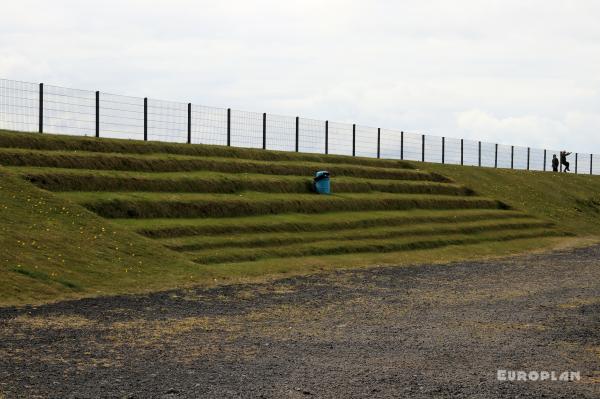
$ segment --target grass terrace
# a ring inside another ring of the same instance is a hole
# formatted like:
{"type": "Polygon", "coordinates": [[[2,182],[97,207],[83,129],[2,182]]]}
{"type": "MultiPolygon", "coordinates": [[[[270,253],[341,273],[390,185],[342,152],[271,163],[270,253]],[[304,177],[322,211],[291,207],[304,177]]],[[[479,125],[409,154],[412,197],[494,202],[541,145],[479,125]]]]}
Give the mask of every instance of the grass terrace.
{"type": "Polygon", "coordinates": [[[446,262],[459,259],[489,257],[595,241],[600,231],[600,180],[596,177],[452,166],[342,156],[294,153],[202,145],[192,145],[11,132],[0,132],[0,245],[3,255],[0,261],[0,304],[37,303],[70,298],[151,291],[198,284],[212,284],[273,278],[336,268],[446,262]],[[319,169],[331,171],[333,195],[321,196],[312,192],[312,174],[319,169]]]}

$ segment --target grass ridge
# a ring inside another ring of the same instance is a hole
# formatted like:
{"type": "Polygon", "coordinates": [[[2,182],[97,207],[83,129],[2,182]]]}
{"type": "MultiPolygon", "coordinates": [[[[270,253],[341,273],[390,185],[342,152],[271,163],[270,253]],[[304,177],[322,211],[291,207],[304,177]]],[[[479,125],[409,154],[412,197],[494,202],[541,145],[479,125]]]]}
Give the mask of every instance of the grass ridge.
{"type": "MultiPolygon", "coordinates": [[[[554,225],[550,222],[533,219],[508,219],[503,221],[489,220],[482,222],[416,224],[410,226],[377,228],[373,228],[357,231],[353,229],[336,231],[336,240],[347,241],[370,239],[385,239],[410,236],[411,237],[431,235],[447,235],[459,233],[470,234],[487,231],[512,229],[517,230],[532,228],[549,227],[554,225]]],[[[331,232],[313,232],[308,234],[296,233],[289,234],[275,233],[266,234],[238,235],[233,237],[225,236],[215,236],[203,237],[196,236],[191,239],[171,239],[159,241],[162,245],[173,250],[183,252],[221,248],[241,248],[264,247],[302,243],[307,243],[331,239],[331,232]]]]}
{"type": "MultiPolygon", "coordinates": [[[[507,241],[526,238],[533,238],[555,236],[565,236],[570,234],[551,229],[516,231],[510,230],[504,233],[500,229],[490,234],[483,233],[477,236],[466,234],[461,234],[442,236],[430,236],[417,239],[394,240],[358,240],[354,242],[348,242],[330,241],[313,243],[309,246],[301,245],[290,245],[273,248],[241,249],[233,250],[228,248],[226,252],[208,252],[202,256],[193,258],[194,262],[201,264],[211,264],[254,261],[270,258],[279,258],[315,256],[325,256],[357,253],[410,251],[411,250],[437,248],[443,246],[473,244],[489,241],[507,241]]],[[[198,256],[199,252],[192,252],[189,254],[198,256]]]]}

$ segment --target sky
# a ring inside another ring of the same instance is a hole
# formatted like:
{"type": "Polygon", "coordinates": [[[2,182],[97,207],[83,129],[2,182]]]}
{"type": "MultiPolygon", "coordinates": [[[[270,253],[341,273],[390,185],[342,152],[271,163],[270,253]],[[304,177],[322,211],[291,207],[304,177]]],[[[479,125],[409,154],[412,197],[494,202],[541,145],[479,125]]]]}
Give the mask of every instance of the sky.
{"type": "Polygon", "coordinates": [[[436,135],[544,148],[565,148],[575,151],[600,153],[600,4],[599,0],[526,0],[314,1],[232,0],[224,1],[150,0],[54,1],[1,0],[0,29],[0,78],[11,79],[198,104],[351,123],[436,135]]]}

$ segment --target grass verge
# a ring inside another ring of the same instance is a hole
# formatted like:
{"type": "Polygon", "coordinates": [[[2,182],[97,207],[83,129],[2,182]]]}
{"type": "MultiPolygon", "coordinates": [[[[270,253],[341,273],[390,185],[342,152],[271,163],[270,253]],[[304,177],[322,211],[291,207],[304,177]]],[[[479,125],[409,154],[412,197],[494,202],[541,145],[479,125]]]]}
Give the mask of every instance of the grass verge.
{"type": "Polygon", "coordinates": [[[201,217],[225,217],[276,214],[281,213],[305,213],[310,214],[341,211],[428,209],[506,209],[504,204],[488,198],[432,195],[400,194],[341,194],[325,196],[319,196],[311,194],[296,194],[292,195],[280,194],[246,193],[234,196],[223,194],[138,193],[69,192],[57,194],[62,197],[78,203],[90,210],[106,218],[178,218],[201,217]]]}
{"type": "MultiPolygon", "coordinates": [[[[527,218],[510,219],[502,220],[491,220],[457,223],[442,223],[412,224],[408,226],[378,227],[363,229],[336,230],[335,241],[344,241],[399,238],[403,237],[434,236],[456,234],[472,234],[506,229],[516,230],[551,227],[551,223],[545,221],[527,218]]],[[[326,241],[332,239],[331,231],[322,231],[320,232],[286,233],[280,232],[276,233],[224,235],[198,236],[160,240],[159,242],[171,249],[178,251],[191,251],[218,248],[256,248],[326,241]]]]}
{"type": "MultiPolygon", "coordinates": [[[[100,191],[127,192],[144,191],[149,192],[236,193],[247,191],[255,191],[275,193],[306,193],[313,192],[312,178],[308,176],[281,176],[254,174],[234,174],[202,171],[196,172],[164,173],[152,173],[121,171],[106,171],[33,167],[12,167],[13,171],[39,187],[51,191],[100,191]]],[[[356,193],[379,192],[417,194],[459,195],[473,195],[472,190],[456,184],[421,180],[388,180],[345,177],[335,177],[332,183],[332,191],[338,193],[356,193]]]]}
{"type": "Polygon", "coordinates": [[[459,183],[475,189],[478,194],[498,199],[512,207],[544,219],[553,221],[558,226],[579,235],[600,235],[600,176],[561,173],[522,171],[505,169],[483,168],[450,165],[426,164],[424,167],[435,172],[443,173],[459,183]]]}
{"type": "Polygon", "coordinates": [[[501,220],[507,218],[527,218],[531,217],[523,212],[492,209],[471,209],[458,212],[451,210],[421,210],[399,211],[340,212],[320,214],[318,218],[305,214],[290,214],[251,216],[240,218],[202,218],[180,219],[113,219],[113,222],[151,238],[165,238],[201,235],[261,233],[278,232],[300,232],[333,231],[387,226],[410,225],[425,223],[457,223],[469,221],[488,220],[501,220]]]}
{"type": "Polygon", "coordinates": [[[555,236],[560,236],[565,234],[553,229],[533,228],[525,230],[514,230],[509,228],[504,231],[500,230],[479,232],[475,234],[456,234],[408,237],[403,237],[392,239],[366,239],[350,241],[339,241],[335,239],[304,244],[297,244],[266,248],[261,247],[253,248],[230,248],[187,252],[196,262],[202,264],[213,264],[233,262],[255,261],[270,258],[287,258],[291,257],[298,258],[309,256],[324,256],[328,257],[333,255],[359,253],[382,253],[387,252],[410,251],[420,249],[430,249],[444,246],[474,244],[489,241],[499,242],[519,239],[555,236]]]}
{"type": "Polygon", "coordinates": [[[46,151],[15,149],[0,149],[0,164],[6,166],[25,166],[58,168],[152,172],[175,172],[208,171],[226,173],[249,173],[279,175],[312,176],[317,170],[328,170],[334,176],[357,177],[375,179],[420,180],[448,182],[448,179],[440,175],[413,169],[386,168],[346,164],[321,163],[300,161],[296,162],[288,161],[273,162],[242,159],[214,158],[204,158],[176,155],[154,154],[147,155],[127,154],[111,154],[90,152],[46,151]]]}
{"type": "Polygon", "coordinates": [[[377,160],[370,158],[290,152],[229,147],[214,145],[192,145],[149,141],[149,142],[121,139],[117,139],[52,135],[38,135],[29,133],[0,130],[0,148],[14,148],[53,151],[90,151],[117,154],[161,154],[182,155],[200,157],[221,157],[239,159],[250,159],[266,161],[301,161],[333,164],[338,163],[348,163],[367,166],[395,168],[413,168],[412,163],[394,160],[377,160]]]}

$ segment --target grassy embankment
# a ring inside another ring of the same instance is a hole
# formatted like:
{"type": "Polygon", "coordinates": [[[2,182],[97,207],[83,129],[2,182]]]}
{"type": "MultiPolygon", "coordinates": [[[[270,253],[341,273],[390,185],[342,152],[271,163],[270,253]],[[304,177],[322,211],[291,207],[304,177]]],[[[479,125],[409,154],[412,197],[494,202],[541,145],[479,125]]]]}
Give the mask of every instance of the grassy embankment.
{"type": "Polygon", "coordinates": [[[185,286],[267,278],[343,267],[449,261],[467,258],[497,256],[549,247],[566,240],[565,235],[595,236],[600,233],[596,192],[600,187],[600,178],[584,176],[569,176],[367,159],[204,146],[196,146],[0,132],[0,247],[3,253],[0,269],[0,305],[33,303],[86,296],[150,291],[185,286]],[[310,194],[310,175],[321,168],[332,171],[334,195],[326,197],[310,194]]]}

